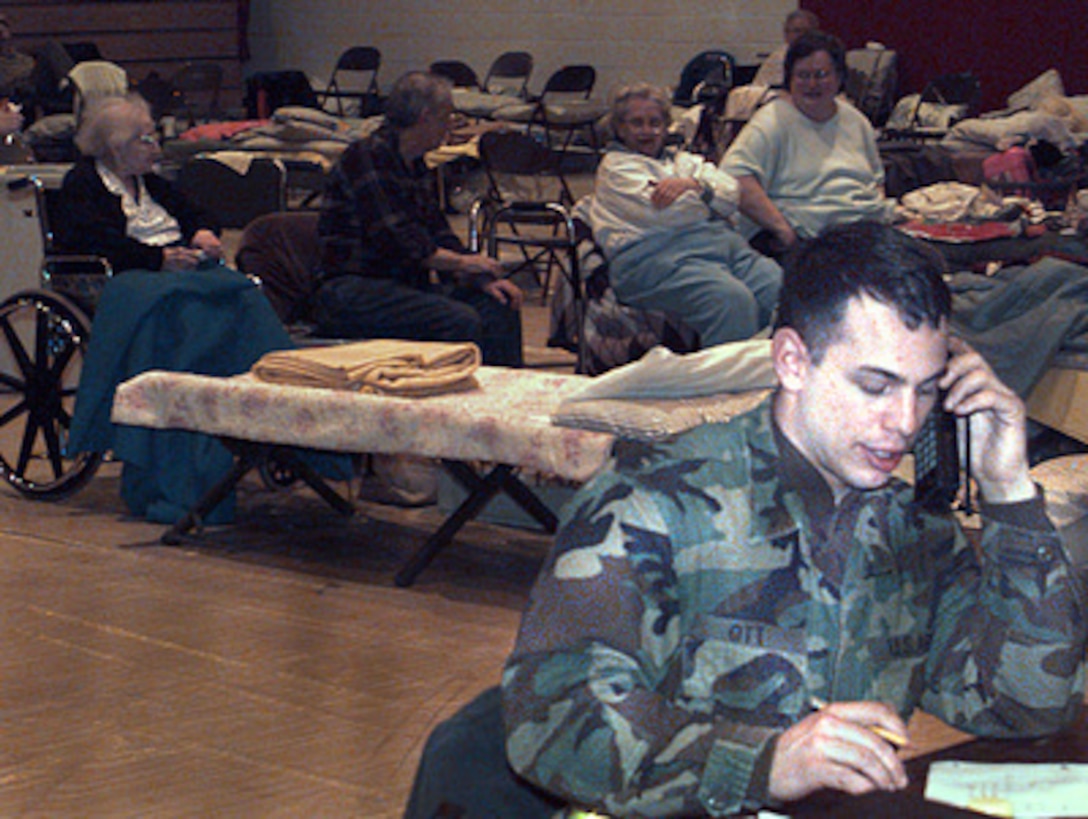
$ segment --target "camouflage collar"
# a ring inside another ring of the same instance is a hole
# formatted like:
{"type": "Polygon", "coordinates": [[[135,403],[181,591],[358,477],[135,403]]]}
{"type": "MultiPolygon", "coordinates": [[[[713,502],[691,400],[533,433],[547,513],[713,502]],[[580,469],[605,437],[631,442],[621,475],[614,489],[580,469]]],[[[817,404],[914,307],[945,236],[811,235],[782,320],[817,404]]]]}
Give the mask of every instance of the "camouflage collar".
{"type": "Polygon", "coordinates": [[[833,493],[826,481],[820,473],[788,439],[774,420],[772,415],[771,422],[779,455],[779,480],[782,490],[795,492],[799,496],[810,519],[815,522],[826,522],[834,512],[835,505],[833,493]]]}

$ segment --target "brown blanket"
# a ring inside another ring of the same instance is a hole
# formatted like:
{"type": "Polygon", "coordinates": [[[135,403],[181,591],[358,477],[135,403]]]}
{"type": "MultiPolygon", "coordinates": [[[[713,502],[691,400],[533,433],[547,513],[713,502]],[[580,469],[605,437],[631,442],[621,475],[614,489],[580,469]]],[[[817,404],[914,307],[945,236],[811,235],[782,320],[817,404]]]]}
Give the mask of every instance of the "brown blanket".
{"type": "Polygon", "coordinates": [[[346,344],[277,351],[264,355],[252,368],[253,375],[264,381],[301,386],[348,390],[408,397],[419,397],[469,389],[478,386],[473,374],[482,362],[478,346],[467,342],[429,342],[379,339],[346,344]]]}

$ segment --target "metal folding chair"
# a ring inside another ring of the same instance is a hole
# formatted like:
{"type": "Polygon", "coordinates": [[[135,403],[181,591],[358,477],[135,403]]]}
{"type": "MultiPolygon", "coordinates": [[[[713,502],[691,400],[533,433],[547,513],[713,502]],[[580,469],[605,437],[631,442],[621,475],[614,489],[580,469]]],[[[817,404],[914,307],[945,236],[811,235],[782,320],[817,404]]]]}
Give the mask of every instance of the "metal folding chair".
{"type": "Polygon", "coordinates": [[[674,105],[687,107],[706,102],[705,95],[700,94],[701,87],[711,78],[716,86],[723,86],[727,92],[733,85],[736,67],[734,58],[730,53],[722,50],[706,50],[696,55],[687,62],[681,72],[680,79],[674,92],[674,105]]]}
{"type": "Polygon", "coordinates": [[[354,113],[362,117],[381,113],[381,105],[378,78],[382,55],[378,48],[369,46],[354,46],[343,52],[338,59],[325,90],[318,95],[322,107],[326,107],[330,100],[335,101],[335,110],[338,116],[343,116],[350,111],[345,106],[345,100],[356,100],[358,110],[354,113]]]}
{"type": "Polygon", "coordinates": [[[442,60],[431,63],[429,71],[433,74],[447,78],[455,88],[480,89],[480,81],[474,70],[465,62],[458,60],[442,60]]]}
{"type": "Polygon", "coordinates": [[[490,119],[497,110],[508,105],[524,101],[528,97],[527,84],[533,68],[533,58],[528,52],[504,52],[492,63],[478,88],[454,85],[454,107],[465,116],[477,119],[490,119]]]}
{"type": "Polygon", "coordinates": [[[510,94],[524,99],[528,93],[527,88],[534,64],[533,57],[528,52],[510,51],[499,55],[490,66],[481,87],[483,91],[493,94],[510,94]]]}
{"type": "MultiPolygon", "coordinates": [[[[576,308],[580,311],[582,287],[580,279],[577,248],[578,237],[573,217],[569,209],[573,202],[572,194],[559,166],[557,154],[524,133],[491,131],[480,136],[479,152],[489,183],[488,193],[472,205],[469,218],[470,245],[477,251],[482,250],[499,259],[504,248],[513,248],[517,253],[516,259],[507,262],[508,276],[527,269],[533,272],[542,290],[541,302],[546,302],[550,292],[552,271],[556,268],[568,279],[575,295],[576,308]]],[[[583,371],[584,350],[578,345],[579,371],[583,371]]]]}
{"type": "Polygon", "coordinates": [[[528,102],[501,108],[493,114],[496,120],[525,124],[531,134],[536,127],[542,130],[545,144],[559,152],[561,160],[566,158],[577,133],[585,133],[594,156],[599,155],[600,147],[594,124],[609,110],[606,103],[591,99],[596,79],[596,71],[592,65],[580,64],[564,66],[550,76],[540,96],[528,102]]]}

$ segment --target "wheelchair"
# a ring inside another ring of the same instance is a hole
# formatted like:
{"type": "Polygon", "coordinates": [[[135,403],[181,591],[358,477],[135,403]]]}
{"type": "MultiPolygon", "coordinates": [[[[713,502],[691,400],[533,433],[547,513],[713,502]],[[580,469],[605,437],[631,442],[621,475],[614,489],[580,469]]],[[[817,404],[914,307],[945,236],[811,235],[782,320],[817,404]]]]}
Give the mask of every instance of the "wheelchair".
{"type": "Polygon", "coordinates": [[[114,271],[103,257],[56,253],[48,219],[47,191],[37,176],[23,176],[8,182],[5,194],[13,200],[23,217],[37,217],[42,247],[39,287],[20,287],[0,303],[0,476],[21,495],[36,500],[57,500],[78,491],[93,477],[103,460],[101,453],[70,454],[67,445],[79,379],[90,336],[91,320],[95,298],[114,271]]]}

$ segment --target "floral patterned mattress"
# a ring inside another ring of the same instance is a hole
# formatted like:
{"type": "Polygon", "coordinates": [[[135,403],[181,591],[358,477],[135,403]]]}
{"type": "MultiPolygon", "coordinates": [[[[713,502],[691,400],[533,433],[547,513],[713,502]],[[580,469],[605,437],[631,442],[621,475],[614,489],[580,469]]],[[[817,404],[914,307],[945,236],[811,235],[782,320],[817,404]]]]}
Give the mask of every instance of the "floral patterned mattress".
{"type": "Polygon", "coordinates": [[[607,459],[614,437],[606,433],[554,426],[550,419],[563,399],[585,385],[587,377],[482,366],[476,373],[479,389],[424,398],[412,399],[265,383],[248,374],[226,378],[151,370],[122,383],[117,389],[111,417],[115,423],[159,429],[181,429],[243,440],[352,453],[401,453],[455,460],[504,463],[578,482],[588,480],[607,459]]]}

